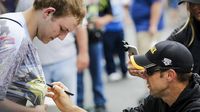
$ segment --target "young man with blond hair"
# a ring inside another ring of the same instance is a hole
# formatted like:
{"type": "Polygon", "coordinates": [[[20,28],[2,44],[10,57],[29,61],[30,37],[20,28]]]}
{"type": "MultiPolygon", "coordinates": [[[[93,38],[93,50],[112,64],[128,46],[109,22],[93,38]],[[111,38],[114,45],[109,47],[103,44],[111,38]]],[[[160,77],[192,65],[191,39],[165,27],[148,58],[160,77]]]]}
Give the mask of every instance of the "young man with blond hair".
{"type": "Polygon", "coordinates": [[[83,0],[35,0],[33,5],[34,6],[23,12],[15,13],[8,13],[0,16],[0,107],[2,112],[14,111],[17,112],[42,112],[46,111],[46,106],[42,104],[44,104],[44,100],[46,88],[45,80],[44,76],[38,56],[36,49],[32,43],[32,40],[37,36],[43,43],[47,43],[52,40],[56,38],[63,40],[69,32],[73,31],[82,20],[85,14],[85,9],[83,4],[83,0]],[[25,107],[28,100],[33,104],[33,107],[25,107]]]}

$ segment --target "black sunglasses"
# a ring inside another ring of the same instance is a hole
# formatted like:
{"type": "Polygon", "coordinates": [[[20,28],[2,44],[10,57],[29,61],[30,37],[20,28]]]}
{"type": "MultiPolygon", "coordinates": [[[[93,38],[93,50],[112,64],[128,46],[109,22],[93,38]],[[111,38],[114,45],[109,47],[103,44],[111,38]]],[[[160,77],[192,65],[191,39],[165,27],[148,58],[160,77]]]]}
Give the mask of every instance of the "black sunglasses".
{"type": "Polygon", "coordinates": [[[170,69],[173,69],[177,72],[184,72],[182,71],[184,70],[179,67],[161,67],[156,65],[156,66],[148,68],[146,68],[146,73],[148,76],[152,76],[155,72],[160,71],[160,72],[164,72],[170,69]]]}
{"type": "Polygon", "coordinates": [[[159,72],[164,72],[170,69],[171,68],[165,68],[157,66],[155,67],[148,68],[146,69],[146,73],[148,76],[152,76],[155,72],[161,71],[159,72]]]}

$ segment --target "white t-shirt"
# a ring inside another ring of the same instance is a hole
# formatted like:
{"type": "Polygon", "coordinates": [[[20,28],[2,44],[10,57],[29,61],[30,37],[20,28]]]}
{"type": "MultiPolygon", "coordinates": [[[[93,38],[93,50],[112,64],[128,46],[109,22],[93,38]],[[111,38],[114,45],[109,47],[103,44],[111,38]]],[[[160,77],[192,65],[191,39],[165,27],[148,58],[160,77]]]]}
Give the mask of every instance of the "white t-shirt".
{"type": "Polygon", "coordinates": [[[69,34],[68,34],[66,38],[63,40],[57,39],[56,37],[56,39],[52,41],[47,44],[42,43],[39,39],[35,38],[33,42],[37,46],[37,50],[41,61],[42,65],[46,65],[53,64],[57,62],[72,58],[72,57],[76,57],[77,52],[76,51],[75,38],[71,33],[69,34]]]}
{"type": "Polygon", "coordinates": [[[22,13],[9,13],[0,16],[0,71],[0,100],[2,100],[6,97],[11,100],[13,100],[16,102],[20,102],[26,100],[30,100],[34,106],[35,105],[43,104],[45,95],[46,88],[44,75],[42,69],[37,52],[31,41],[25,21],[24,17],[23,17],[22,13]],[[6,19],[5,20],[5,16],[7,18],[13,19],[12,20],[6,19]],[[14,20],[18,22],[11,21],[14,20]]]}
{"type": "MultiPolygon", "coordinates": [[[[52,41],[47,44],[42,43],[38,38],[35,38],[33,42],[37,47],[37,49],[42,65],[47,65],[56,63],[61,61],[70,59],[77,56],[77,51],[75,42],[75,38],[74,33],[71,32],[66,36],[64,40],[61,40],[57,38],[56,39],[52,41]]],[[[88,25],[87,24],[87,22],[86,18],[84,18],[82,24],[84,26],[88,25]]]]}

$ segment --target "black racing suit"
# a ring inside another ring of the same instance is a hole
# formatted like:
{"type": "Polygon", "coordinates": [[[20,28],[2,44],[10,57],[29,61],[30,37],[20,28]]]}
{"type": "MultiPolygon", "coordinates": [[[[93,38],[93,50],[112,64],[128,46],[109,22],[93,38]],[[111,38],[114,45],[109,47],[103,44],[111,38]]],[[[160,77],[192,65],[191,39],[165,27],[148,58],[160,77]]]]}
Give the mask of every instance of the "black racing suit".
{"type": "Polygon", "coordinates": [[[200,74],[200,22],[195,19],[192,20],[194,21],[190,24],[187,24],[187,26],[183,28],[183,26],[182,26],[179,28],[178,28],[172,33],[168,39],[169,40],[171,40],[179,42],[186,46],[190,51],[192,53],[194,61],[194,66],[193,73],[195,73],[200,74]],[[192,27],[194,30],[195,31],[192,31],[192,27]],[[192,26],[191,24],[193,24],[193,27],[192,26]]]}
{"type": "Polygon", "coordinates": [[[151,95],[147,97],[144,101],[144,103],[139,106],[134,108],[129,108],[122,111],[125,112],[200,112],[200,76],[197,74],[193,74],[190,80],[188,85],[179,96],[175,102],[170,107],[160,98],[156,98],[152,96],[151,95]]]}

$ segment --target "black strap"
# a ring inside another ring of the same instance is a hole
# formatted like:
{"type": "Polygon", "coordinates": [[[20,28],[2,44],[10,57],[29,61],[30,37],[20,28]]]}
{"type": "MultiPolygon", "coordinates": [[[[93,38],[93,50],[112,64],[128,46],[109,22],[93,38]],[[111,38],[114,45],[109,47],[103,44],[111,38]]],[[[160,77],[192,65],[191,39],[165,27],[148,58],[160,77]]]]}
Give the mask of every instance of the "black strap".
{"type": "Polygon", "coordinates": [[[5,19],[10,20],[18,24],[22,27],[22,25],[17,21],[13,19],[5,17],[0,17],[0,19],[5,19]]]}

